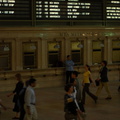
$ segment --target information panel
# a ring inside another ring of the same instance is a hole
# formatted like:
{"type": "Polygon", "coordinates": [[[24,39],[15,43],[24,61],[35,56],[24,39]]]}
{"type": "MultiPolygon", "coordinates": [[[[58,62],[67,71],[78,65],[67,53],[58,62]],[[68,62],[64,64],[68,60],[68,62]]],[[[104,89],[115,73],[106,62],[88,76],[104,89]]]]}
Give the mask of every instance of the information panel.
{"type": "Polygon", "coordinates": [[[102,0],[36,0],[36,15],[37,19],[100,19],[101,21],[102,17],[102,12],[103,6],[102,8],[103,3],[102,5],[102,0]]]}

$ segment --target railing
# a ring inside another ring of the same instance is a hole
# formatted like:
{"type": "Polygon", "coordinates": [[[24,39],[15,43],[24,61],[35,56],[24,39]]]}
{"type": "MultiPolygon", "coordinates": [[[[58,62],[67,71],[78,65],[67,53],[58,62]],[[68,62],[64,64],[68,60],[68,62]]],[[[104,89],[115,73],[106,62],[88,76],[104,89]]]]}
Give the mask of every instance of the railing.
{"type": "MultiPolygon", "coordinates": [[[[38,78],[41,77],[39,78],[44,77],[53,77],[57,76],[55,77],[59,76],[57,77],[61,76],[65,76],[65,67],[59,67],[61,68],[56,68],[40,69],[35,69],[37,70],[31,69],[27,70],[15,71],[0,71],[0,80],[8,80],[15,79],[15,77],[14,77],[16,73],[20,73],[21,74],[23,79],[29,78],[32,77],[38,78]]],[[[114,71],[118,72],[118,77],[120,81],[120,66],[119,64],[117,65],[108,65],[108,68],[109,72],[114,72],[112,71],[116,72],[114,71]]],[[[99,71],[99,66],[91,66],[91,71],[93,75],[94,73],[95,77],[99,71]]],[[[79,72],[79,73],[81,76],[84,72],[84,66],[79,66],[75,67],[75,70],[79,72]]]]}

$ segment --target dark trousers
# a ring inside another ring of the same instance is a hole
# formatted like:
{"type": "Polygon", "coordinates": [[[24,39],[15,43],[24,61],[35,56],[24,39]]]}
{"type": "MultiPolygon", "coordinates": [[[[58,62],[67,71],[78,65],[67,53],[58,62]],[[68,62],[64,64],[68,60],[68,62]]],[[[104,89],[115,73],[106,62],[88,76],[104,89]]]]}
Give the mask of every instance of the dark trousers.
{"type": "Polygon", "coordinates": [[[71,77],[72,71],[66,71],[66,84],[71,83],[71,77]]]}
{"type": "Polygon", "coordinates": [[[19,120],[24,120],[25,113],[24,106],[23,104],[20,109],[20,116],[19,120]]]}
{"type": "Polygon", "coordinates": [[[17,99],[14,105],[13,111],[15,112],[19,112],[20,110],[19,103],[17,99]]]}
{"type": "Polygon", "coordinates": [[[89,89],[90,83],[85,83],[83,88],[82,95],[82,103],[85,104],[86,92],[94,101],[98,98],[93,94],[89,91],[89,89]]]}
{"type": "Polygon", "coordinates": [[[78,104],[80,108],[81,111],[84,112],[85,112],[84,104],[82,102],[78,102],[78,104]]]}

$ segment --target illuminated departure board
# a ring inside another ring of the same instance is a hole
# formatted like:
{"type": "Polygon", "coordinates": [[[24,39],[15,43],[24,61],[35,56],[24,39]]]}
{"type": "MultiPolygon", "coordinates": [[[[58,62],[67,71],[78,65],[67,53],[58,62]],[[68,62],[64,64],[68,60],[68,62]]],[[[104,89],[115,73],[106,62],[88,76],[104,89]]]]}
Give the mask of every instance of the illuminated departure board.
{"type": "Polygon", "coordinates": [[[120,0],[0,0],[0,20],[25,20],[32,21],[47,20],[82,20],[80,21],[89,20],[96,20],[106,22],[106,21],[115,20],[120,20],[120,0]]]}
{"type": "Polygon", "coordinates": [[[120,19],[120,0],[107,0],[106,13],[107,14],[106,17],[108,19],[120,19]]]}
{"type": "Polygon", "coordinates": [[[36,18],[39,19],[102,19],[102,8],[103,10],[102,4],[102,0],[90,0],[92,1],[88,0],[36,0],[36,18]]]}
{"type": "Polygon", "coordinates": [[[30,0],[0,0],[0,20],[3,19],[8,19],[6,20],[11,19],[17,20],[16,19],[18,20],[19,19],[25,19],[23,20],[30,19],[31,17],[31,12],[30,8],[31,10],[30,4],[31,6],[30,0]]]}

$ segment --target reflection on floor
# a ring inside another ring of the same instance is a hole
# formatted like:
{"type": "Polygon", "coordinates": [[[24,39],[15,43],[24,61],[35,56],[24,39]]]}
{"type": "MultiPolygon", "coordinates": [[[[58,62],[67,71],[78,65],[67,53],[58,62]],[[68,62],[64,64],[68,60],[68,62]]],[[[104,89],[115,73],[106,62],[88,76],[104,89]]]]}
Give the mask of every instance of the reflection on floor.
{"type": "MultiPolygon", "coordinates": [[[[95,104],[93,100],[87,95],[86,99],[86,103],[85,106],[87,115],[85,120],[120,120],[120,92],[117,91],[119,84],[119,82],[113,83],[115,84],[110,83],[110,88],[112,95],[112,100],[105,100],[106,94],[105,90],[103,89],[98,100],[97,104],[95,104]]],[[[49,88],[35,89],[37,98],[37,107],[39,119],[37,120],[64,120],[64,110],[63,112],[64,104],[63,100],[64,94],[64,89],[63,87],[59,87],[57,88],[49,88]]],[[[10,108],[6,111],[2,110],[2,112],[0,115],[0,120],[11,120],[13,116],[14,118],[14,114],[12,111],[13,105],[12,100],[12,96],[11,98],[7,98],[6,95],[10,92],[1,92],[0,94],[0,98],[2,99],[4,104],[10,108]]],[[[90,88],[93,93],[95,93],[97,88],[91,86],[91,88],[90,88]]]]}

